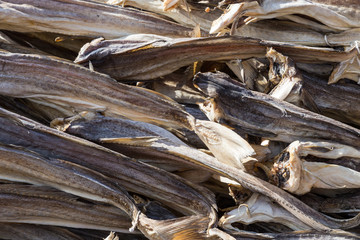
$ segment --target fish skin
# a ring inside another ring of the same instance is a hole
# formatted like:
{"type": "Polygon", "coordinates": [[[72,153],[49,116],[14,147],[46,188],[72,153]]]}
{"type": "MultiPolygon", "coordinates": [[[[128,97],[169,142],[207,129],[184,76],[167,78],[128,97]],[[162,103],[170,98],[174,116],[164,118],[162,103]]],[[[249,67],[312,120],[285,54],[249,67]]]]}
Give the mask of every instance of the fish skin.
{"type": "Polygon", "coordinates": [[[270,95],[279,99],[284,100],[293,104],[334,119],[354,126],[360,126],[360,105],[357,97],[360,96],[360,86],[355,84],[347,83],[340,83],[329,85],[327,83],[327,79],[323,79],[312,74],[300,71],[296,68],[293,60],[273,50],[268,51],[267,56],[270,60],[269,77],[280,81],[275,88],[271,91],[270,95]]]}
{"type": "Polygon", "coordinates": [[[211,60],[215,61],[222,60],[245,59],[253,57],[265,57],[267,47],[272,47],[299,62],[311,62],[316,63],[339,62],[350,59],[357,53],[357,49],[354,47],[347,51],[340,51],[329,48],[321,48],[287,44],[244,37],[230,36],[231,37],[212,37],[192,39],[175,39],[171,40],[159,39],[155,37],[147,42],[137,42],[126,40],[94,40],[88,45],[84,45],[79,54],[75,60],[76,63],[85,64],[90,60],[95,70],[109,75],[118,80],[148,80],[169,74],[182,67],[192,64],[197,61],[202,61],[211,60]]]}
{"type": "Polygon", "coordinates": [[[4,222],[0,224],[0,234],[3,239],[16,240],[14,239],[30,240],[37,239],[72,240],[82,240],[85,239],[81,237],[64,228],[51,226],[45,226],[29,224],[9,223],[4,223],[4,222]]]}
{"type": "Polygon", "coordinates": [[[129,194],[119,186],[112,183],[104,176],[96,172],[79,165],[74,164],[60,159],[50,158],[46,158],[36,153],[28,151],[19,147],[13,147],[2,145],[0,147],[0,177],[3,179],[17,181],[23,181],[28,183],[45,185],[54,187],[63,191],[79,196],[102,202],[109,203],[125,211],[134,220],[139,211],[136,207],[129,194]]]}
{"type": "Polygon", "coordinates": [[[214,218],[216,205],[215,200],[209,201],[212,197],[196,190],[188,185],[180,178],[167,172],[140,162],[80,138],[56,130],[37,123],[29,119],[0,108],[0,142],[25,147],[30,150],[51,158],[60,158],[81,165],[86,166],[107,176],[111,177],[112,182],[116,183],[135,193],[143,194],[171,206],[180,212],[188,214],[199,214],[208,215],[214,218]],[[166,187],[162,186],[166,182],[166,187]]]}
{"type": "Polygon", "coordinates": [[[70,35],[78,35],[96,37],[115,38],[137,33],[155,33],[162,35],[176,37],[183,37],[190,36],[192,29],[184,27],[180,25],[163,19],[142,11],[103,4],[90,1],[74,0],[40,0],[36,1],[26,0],[2,0],[0,3],[0,15],[2,20],[0,24],[0,29],[22,32],[51,32],[70,35]]]}
{"type": "Polygon", "coordinates": [[[105,115],[120,116],[135,120],[150,122],[170,128],[175,128],[184,127],[192,130],[194,118],[184,110],[179,104],[167,97],[147,89],[136,87],[118,83],[104,74],[100,74],[67,61],[64,61],[46,56],[0,52],[0,69],[2,72],[0,79],[0,94],[6,96],[20,98],[29,98],[29,99],[58,110],[66,116],[71,116],[81,111],[87,110],[103,112],[105,115]]]}
{"type": "Polygon", "coordinates": [[[131,226],[131,220],[126,213],[115,207],[108,205],[101,205],[98,203],[94,203],[78,201],[78,197],[46,186],[25,185],[23,184],[14,183],[12,184],[0,184],[0,213],[0,222],[24,223],[41,224],[57,226],[81,228],[124,232],[128,233],[131,226]]]}
{"type": "Polygon", "coordinates": [[[301,139],[312,141],[319,141],[323,140],[336,142],[355,147],[360,149],[360,130],[334,120],[279,100],[265,94],[248,90],[239,85],[234,84],[223,80],[224,73],[198,73],[194,79],[194,84],[208,97],[212,99],[212,111],[216,111],[216,121],[224,121],[239,128],[244,130],[252,135],[266,137],[273,140],[277,140],[286,142],[290,142],[301,139]]]}

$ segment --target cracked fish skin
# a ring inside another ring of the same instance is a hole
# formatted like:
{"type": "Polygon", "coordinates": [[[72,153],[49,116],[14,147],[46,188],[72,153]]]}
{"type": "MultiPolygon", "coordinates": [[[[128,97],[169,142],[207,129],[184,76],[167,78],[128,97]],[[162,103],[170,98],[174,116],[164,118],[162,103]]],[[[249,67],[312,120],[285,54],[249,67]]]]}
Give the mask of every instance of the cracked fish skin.
{"type": "Polygon", "coordinates": [[[160,35],[175,37],[185,37],[190,36],[192,29],[180,25],[163,19],[139,10],[123,8],[89,1],[75,0],[39,0],[35,1],[27,0],[2,0],[0,3],[0,29],[22,32],[52,32],[71,35],[98,37],[115,38],[137,33],[156,33],[160,35]]]}
{"type": "Polygon", "coordinates": [[[182,67],[192,64],[197,61],[205,61],[209,60],[214,61],[224,60],[243,59],[254,57],[265,57],[267,47],[272,47],[281,52],[291,57],[298,62],[310,62],[314,63],[333,62],[340,62],[349,59],[357,53],[355,46],[348,51],[340,51],[329,48],[310,47],[299,45],[294,45],[243,37],[229,36],[231,37],[210,37],[191,39],[192,38],[178,39],[159,39],[158,37],[151,41],[133,41],[117,39],[106,41],[108,40],[95,39],[90,43],[83,46],[74,62],[86,64],[90,60],[96,71],[108,74],[112,77],[118,80],[147,80],[156,78],[170,73],[182,67]]]}
{"type": "Polygon", "coordinates": [[[194,84],[207,96],[212,99],[205,102],[203,108],[208,114],[213,113],[213,120],[226,122],[230,125],[236,126],[253,135],[286,142],[291,142],[297,140],[319,141],[323,140],[336,142],[355,147],[360,149],[360,130],[337,121],[301,108],[286,102],[274,98],[265,94],[248,90],[239,85],[228,82],[222,79],[223,74],[199,73],[194,79],[194,84]]]}

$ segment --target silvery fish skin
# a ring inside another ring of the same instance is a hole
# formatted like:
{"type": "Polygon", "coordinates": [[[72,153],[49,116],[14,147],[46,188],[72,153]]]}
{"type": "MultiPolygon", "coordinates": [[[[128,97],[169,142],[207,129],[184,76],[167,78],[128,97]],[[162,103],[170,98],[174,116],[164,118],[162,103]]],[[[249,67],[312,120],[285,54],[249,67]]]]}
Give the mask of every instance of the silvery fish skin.
{"type": "Polygon", "coordinates": [[[59,158],[87,167],[110,177],[112,182],[123,186],[133,192],[139,193],[158,200],[166,205],[179,211],[185,214],[204,214],[214,218],[216,205],[211,194],[200,192],[190,186],[181,178],[162,170],[138,162],[123,155],[107,149],[95,144],[34,122],[34,121],[2,109],[0,109],[0,117],[1,127],[0,142],[25,147],[30,150],[38,153],[49,158],[59,158]],[[167,187],[162,187],[165,182],[167,187]],[[50,146],[49,142],[53,142],[50,146]]]}
{"type": "Polygon", "coordinates": [[[79,201],[77,196],[65,193],[49,187],[19,184],[0,184],[0,200],[1,210],[0,222],[27,223],[58,226],[102,230],[124,232],[128,233],[131,226],[131,220],[126,213],[115,207],[108,205],[101,205],[98,203],[85,202],[79,201]]]}
{"type": "Polygon", "coordinates": [[[74,240],[82,240],[85,239],[77,235],[66,229],[58,227],[50,226],[35,225],[31,224],[7,223],[0,223],[0,235],[5,239],[14,240],[18,239],[27,240],[39,239],[74,240]]]}
{"type": "Polygon", "coordinates": [[[268,51],[267,55],[271,62],[269,72],[269,77],[281,82],[273,89],[270,95],[277,98],[322,114],[339,121],[358,126],[360,126],[360,104],[357,97],[360,95],[360,86],[349,83],[340,83],[328,85],[326,79],[322,79],[311,74],[300,72],[295,66],[294,62],[289,58],[272,49],[268,51]]]}
{"type": "Polygon", "coordinates": [[[38,103],[57,110],[63,113],[63,116],[71,116],[81,111],[87,110],[103,112],[105,115],[116,116],[122,116],[130,119],[154,123],[165,126],[169,128],[175,128],[184,127],[192,130],[194,123],[194,118],[190,115],[178,104],[174,101],[162,95],[147,89],[117,83],[112,79],[107,76],[68,62],[46,56],[0,52],[0,69],[2,72],[0,79],[0,94],[6,96],[21,98],[27,98],[38,103]],[[51,71],[51,75],[47,74],[51,71]]]}
{"type": "Polygon", "coordinates": [[[213,121],[222,121],[242,129],[252,135],[264,137],[269,139],[290,142],[297,140],[322,141],[331,141],[355,147],[360,149],[360,130],[334,120],[298,107],[283,101],[274,98],[265,94],[248,90],[237,84],[224,80],[226,74],[220,73],[198,73],[194,79],[194,84],[210,99],[202,104],[202,108],[213,121]]]}
{"type": "Polygon", "coordinates": [[[53,32],[63,34],[96,37],[102,36],[110,39],[138,33],[155,33],[162,35],[176,37],[183,37],[190,36],[191,30],[178,24],[159,18],[139,10],[129,9],[89,1],[75,0],[41,0],[37,1],[25,0],[2,0],[0,3],[0,15],[2,20],[0,24],[0,29],[22,32],[53,32]]]}
{"type": "Polygon", "coordinates": [[[146,41],[116,39],[118,40],[108,40],[96,39],[84,46],[75,60],[76,63],[86,64],[90,61],[96,71],[108,74],[118,80],[148,80],[169,74],[181,67],[189,65],[197,61],[213,60],[215,61],[222,60],[245,59],[253,57],[265,57],[267,47],[272,47],[281,52],[291,57],[298,62],[314,62],[318,63],[341,62],[349,59],[357,54],[357,50],[355,46],[346,51],[340,51],[329,48],[308,47],[299,45],[293,45],[256,39],[232,36],[233,37],[214,37],[191,39],[163,39],[154,36],[146,41]]]}

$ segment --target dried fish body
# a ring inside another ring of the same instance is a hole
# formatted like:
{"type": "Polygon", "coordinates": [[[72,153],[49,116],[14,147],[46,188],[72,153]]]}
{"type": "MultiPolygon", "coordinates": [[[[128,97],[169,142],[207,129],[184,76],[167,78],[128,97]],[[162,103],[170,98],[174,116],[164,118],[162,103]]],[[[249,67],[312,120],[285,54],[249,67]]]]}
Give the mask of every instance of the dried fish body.
{"type": "Polygon", "coordinates": [[[132,219],[135,223],[137,217],[140,213],[133,202],[127,192],[122,189],[117,185],[113,184],[104,176],[84,167],[59,159],[46,158],[38,154],[20,148],[3,145],[0,149],[1,166],[0,171],[1,178],[14,181],[20,181],[35,184],[51,186],[66,192],[79,196],[102,202],[109,203],[125,211],[132,219]]]}
{"type": "Polygon", "coordinates": [[[239,205],[238,208],[224,214],[222,218],[218,221],[220,226],[226,229],[237,230],[231,224],[236,222],[240,222],[247,225],[252,224],[258,222],[273,222],[282,224],[294,230],[308,230],[312,228],[301,222],[295,217],[283,208],[278,205],[273,203],[270,199],[260,194],[255,193],[244,203],[239,205]]]}
{"type": "MultiPolygon", "coordinates": [[[[143,123],[120,119],[108,118],[99,116],[93,119],[74,121],[67,129],[68,132],[89,140],[103,144],[107,147],[121,152],[125,151],[128,155],[135,157],[139,157],[139,151],[143,156],[147,156],[153,159],[163,158],[165,162],[174,163],[177,165],[181,164],[183,168],[188,169],[192,167],[189,163],[195,164],[203,159],[210,159],[217,161],[212,157],[196,149],[189,147],[173,135],[165,130],[150,124],[143,123]]],[[[217,128],[220,125],[205,121],[197,120],[196,131],[200,131],[208,133],[204,137],[200,134],[202,140],[211,150],[218,160],[224,163],[243,169],[242,160],[247,157],[255,153],[251,146],[238,135],[225,127],[217,128]],[[226,147],[227,151],[223,151],[226,147]],[[201,129],[206,127],[206,130],[201,129]]]]}
{"type": "Polygon", "coordinates": [[[357,193],[341,194],[341,196],[324,198],[317,195],[309,194],[303,195],[300,199],[307,204],[313,208],[319,211],[326,213],[360,213],[360,194],[358,191],[357,193]]]}
{"type": "Polygon", "coordinates": [[[310,17],[335,30],[345,30],[360,27],[360,11],[357,1],[351,1],[343,2],[315,0],[309,1],[302,0],[298,1],[280,0],[265,0],[254,6],[254,1],[241,1],[245,3],[242,9],[241,16],[248,16],[260,19],[266,19],[279,17],[287,15],[302,15],[310,17]]]}
{"type": "Polygon", "coordinates": [[[284,56],[272,49],[270,49],[267,54],[268,57],[271,63],[270,66],[269,77],[271,81],[280,83],[271,91],[270,95],[274,97],[308,109],[321,114],[346,123],[359,126],[360,124],[360,105],[358,101],[358,97],[360,94],[360,88],[356,85],[348,83],[340,83],[332,85],[328,85],[326,80],[318,78],[310,74],[305,73],[301,74],[290,58],[284,56]]]}
{"type": "Polygon", "coordinates": [[[1,211],[0,221],[10,223],[30,223],[35,224],[82,228],[123,232],[129,233],[129,228],[131,228],[131,220],[126,213],[117,208],[112,206],[102,205],[95,203],[79,201],[77,196],[69,194],[44,186],[40,186],[17,184],[0,184],[0,197],[1,211]]]}
{"type": "Polygon", "coordinates": [[[75,113],[85,110],[97,111],[102,112],[106,115],[123,116],[130,119],[156,123],[171,128],[185,127],[191,129],[194,121],[193,117],[188,114],[177,103],[166,97],[149,90],[145,89],[117,83],[107,76],[95,72],[68,62],[48,57],[35,55],[4,53],[0,51],[0,64],[2,72],[0,87],[0,94],[7,96],[21,98],[27,98],[30,100],[62,112],[64,116],[71,116],[75,113]],[[51,75],[47,74],[51,71],[51,75]]]}
{"type": "Polygon", "coordinates": [[[181,8],[177,8],[166,11],[163,10],[163,6],[164,2],[160,0],[153,0],[149,1],[145,0],[108,0],[107,3],[114,5],[121,5],[130,6],[156,13],[160,15],[164,15],[170,18],[184,26],[190,27],[194,27],[199,24],[201,28],[205,31],[209,31],[213,20],[220,16],[220,11],[212,11],[211,14],[206,13],[201,9],[195,9],[190,6],[192,5],[186,4],[185,9],[181,8]],[[186,10],[188,6],[190,8],[190,12],[186,10]]]}
{"type": "Polygon", "coordinates": [[[180,178],[173,175],[165,171],[146,165],[90,142],[72,136],[44,126],[19,115],[1,109],[0,118],[0,134],[0,142],[19,146],[23,146],[30,150],[35,151],[45,156],[64,159],[87,167],[110,177],[112,182],[123,186],[133,192],[145,195],[158,200],[168,206],[184,214],[201,214],[214,216],[214,209],[216,206],[212,195],[207,192],[199,192],[185,182],[180,178]],[[165,182],[167,187],[162,187],[165,182]],[[49,142],[54,143],[49,146],[49,142]],[[22,138],[18,138],[19,134],[22,138]]]}
{"type": "Polygon", "coordinates": [[[4,223],[3,223],[0,223],[0,234],[3,239],[15,240],[18,239],[26,240],[41,239],[46,239],[67,240],[82,240],[83,238],[73,233],[66,229],[58,227],[50,226],[45,226],[29,224],[4,223]]]}
{"type": "Polygon", "coordinates": [[[138,33],[157,33],[161,35],[176,37],[185,37],[191,35],[191,29],[182,26],[177,24],[154,16],[139,10],[120,8],[120,7],[80,0],[40,0],[35,2],[30,0],[16,1],[12,0],[0,1],[0,15],[2,19],[0,24],[0,28],[13,31],[24,32],[53,32],[63,34],[71,35],[96,37],[115,38],[138,33]]]}
{"type": "Polygon", "coordinates": [[[323,116],[295,106],[286,102],[278,100],[268,95],[248,90],[237,84],[225,80],[228,76],[222,73],[198,73],[194,79],[194,84],[210,99],[201,104],[202,110],[207,114],[208,118],[214,121],[223,122],[237,127],[252,135],[264,137],[269,139],[287,142],[291,142],[297,140],[322,141],[322,140],[331,141],[359,148],[360,144],[359,140],[360,134],[360,130],[323,116]]]}
{"type": "MultiPolygon", "coordinates": [[[[304,161],[300,158],[302,149],[305,144],[295,141],[289,145],[289,146],[277,159],[272,169],[273,175],[273,181],[279,186],[286,190],[295,194],[300,195],[307,193],[313,188],[330,189],[360,188],[360,173],[356,171],[337,165],[318,162],[310,162],[304,161]]],[[[314,152],[321,152],[316,150],[316,144],[312,143],[308,143],[315,145],[314,152]]],[[[322,146],[321,142],[318,146],[322,146]]]]}
{"type": "Polygon", "coordinates": [[[223,60],[244,59],[254,57],[264,57],[266,52],[266,47],[273,47],[277,50],[291,57],[298,62],[314,62],[318,63],[341,62],[349,59],[358,53],[355,46],[346,51],[339,51],[328,48],[321,48],[309,47],[298,45],[291,45],[277,42],[263,41],[255,39],[239,37],[215,37],[191,39],[180,39],[166,40],[163,38],[155,37],[147,42],[135,40],[131,41],[125,41],[122,39],[109,41],[97,39],[88,44],[84,45],[75,61],[77,63],[87,64],[90,60],[95,70],[109,75],[118,80],[148,80],[169,74],[182,67],[190,65],[197,61],[212,60],[223,60]]]}

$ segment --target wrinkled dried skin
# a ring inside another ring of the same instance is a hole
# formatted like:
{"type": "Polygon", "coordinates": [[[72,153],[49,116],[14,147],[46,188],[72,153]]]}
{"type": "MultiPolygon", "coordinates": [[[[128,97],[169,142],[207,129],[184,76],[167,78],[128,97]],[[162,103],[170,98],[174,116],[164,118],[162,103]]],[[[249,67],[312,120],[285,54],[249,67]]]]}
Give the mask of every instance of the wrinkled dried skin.
{"type": "Polygon", "coordinates": [[[87,64],[90,60],[96,71],[108,74],[118,80],[147,80],[166,75],[180,68],[191,64],[196,61],[213,60],[222,60],[245,59],[253,57],[265,57],[267,47],[273,47],[278,51],[291,57],[298,62],[314,62],[318,63],[339,62],[347,60],[357,54],[357,49],[354,47],[347,51],[339,51],[328,48],[319,48],[285,44],[283,43],[262,41],[255,39],[239,37],[227,37],[188,39],[167,39],[163,37],[150,36],[147,41],[131,40],[105,40],[97,39],[88,44],[84,45],[75,61],[77,63],[87,64]]]}
{"type": "Polygon", "coordinates": [[[214,20],[221,15],[221,10],[216,9],[209,13],[204,12],[205,6],[203,8],[197,9],[192,8],[191,5],[187,4],[188,7],[190,7],[190,13],[185,6],[185,8],[176,8],[169,11],[163,11],[163,1],[159,0],[111,0],[107,1],[108,4],[119,5],[132,6],[141,9],[156,13],[160,15],[164,15],[185,26],[192,28],[199,24],[202,29],[207,32],[210,30],[213,19],[214,20]]]}
{"type": "Polygon", "coordinates": [[[358,191],[357,193],[341,194],[340,196],[336,197],[323,198],[316,195],[310,195],[308,194],[301,197],[300,199],[307,204],[313,208],[319,211],[326,213],[359,213],[360,211],[360,194],[358,191]]]}
{"type": "Polygon", "coordinates": [[[217,19],[213,21],[209,34],[213,34],[217,33],[223,29],[228,25],[234,21],[235,19],[239,14],[242,9],[243,5],[243,3],[239,3],[241,4],[231,4],[228,9],[226,9],[224,14],[223,14],[217,19]]]}
{"type": "Polygon", "coordinates": [[[111,181],[124,187],[130,191],[145,195],[158,200],[168,206],[184,214],[200,214],[209,215],[210,219],[214,217],[214,212],[213,207],[216,207],[212,194],[199,192],[187,184],[180,178],[161,170],[136,161],[95,144],[59,131],[46,127],[19,115],[11,113],[2,109],[0,121],[3,128],[0,135],[0,141],[5,144],[12,144],[20,146],[25,146],[30,150],[35,151],[47,157],[64,159],[97,171],[111,177],[111,181]],[[20,134],[23,138],[17,138],[20,134]],[[54,143],[49,146],[49,142],[54,143]],[[166,186],[162,185],[166,182],[166,186]]]}
{"type": "MultiPolygon", "coordinates": [[[[255,1],[242,1],[245,2],[240,16],[246,16],[255,17],[259,19],[267,19],[290,15],[302,15],[310,17],[335,30],[335,31],[346,30],[353,28],[360,28],[360,9],[357,1],[355,0],[343,2],[325,1],[320,0],[318,1],[308,1],[302,0],[298,1],[278,0],[265,0],[260,2],[260,4],[255,4],[255,1]]],[[[307,24],[305,20],[304,24],[307,24]]]]}
{"type": "Polygon", "coordinates": [[[81,240],[84,239],[66,229],[58,227],[37,225],[29,224],[5,223],[0,223],[0,235],[5,239],[20,239],[24,240],[43,239],[71,240],[81,240]]]}
{"type": "Polygon", "coordinates": [[[219,221],[219,225],[225,229],[236,230],[231,224],[236,222],[240,222],[247,225],[252,224],[258,222],[273,222],[285,225],[294,230],[307,230],[312,228],[298,221],[296,217],[295,217],[287,211],[276,204],[272,203],[270,199],[264,196],[254,193],[249,200],[240,205],[235,209],[229,212],[225,213],[219,221]]]}
{"type": "Polygon", "coordinates": [[[51,32],[70,35],[97,37],[115,38],[138,33],[155,33],[162,35],[176,37],[183,37],[190,36],[191,29],[182,26],[165,20],[139,10],[120,8],[120,7],[79,0],[41,0],[37,1],[25,0],[21,1],[9,0],[0,1],[0,15],[2,19],[0,24],[0,28],[13,31],[24,32],[51,32]]]}
{"type": "Polygon", "coordinates": [[[115,207],[103,205],[89,202],[79,201],[77,196],[65,193],[48,187],[41,186],[14,184],[2,184],[0,187],[0,193],[1,215],[0,222],[25,223],[42,224],[67,227],[91,229],[104,230],[110,230],[129,233],[129,229],[131,226],[131,220],[126,213],[115,207]]]}
{"type": "Polygon", "coordinates": [[[326,34],[307,28],[307,26],[289,21],[269,20],[261,20],[263,21],[254,22],[250,24],[245,25],[237,29],[236,30],[233,35],[237,36],[257,38],[270,41],[274,41],[311,46],[349,46],[355,41],[360,40],[360,28],[348,30],[343,32],[337,33],[326,33],[326,34]]]}
{"type": "Polygon", "coordinates": [[[323,116],[295,106],[286,102],[278,100],[268,95],[248,90],[239,85],[223,79],[229,78],[226,74],[220,73],[213,74],[211,73],[198,73],[194,79],[194,83],[210,100],[204,103],[202,109],[212,121],[224,122],[230,125],[235,126],[252,135],[264,137],[269,139],[287,142],[291,142],[296,140],[311,141],[331,141],[359,148],[360,146],[360,130],[323,116]]]}
{"type": "Polygon", "coordinates": [[[6,96],[21,98],[27,98],[38,103],[57,110],[63,113],[63,116],[71,116],[78,112],[85,110],[96,111],[102,112],[106,115],[115,116],[123,116],[130,119],[144,121],[175,128],[184,127],[191,129],[194,121],[193,117],[184,111],[180,105],[168,98],[155,92],[141,88],[117,83],[112,79],[106,76],[68,62],[48,57],[35,55],[18,54],[4,53],[0,52],[0,68],[2,71],[0,86],[0,94],[6,96]],[[47,74],[51,71],[51,75],[47,74]]]}
{"type": "Polygon", "coordinates": [[[272,167],[273,180],[277,185],[288,191],[298,195],[302,195],[308,192],[313,188],[330,189],[360,188],[360,173],[356,171],[337,165],[318,162],[307,162],[300,159],[303,144],[297,141],[295,141],[280,155],[274,164],[273,169],[272,167]]]}

